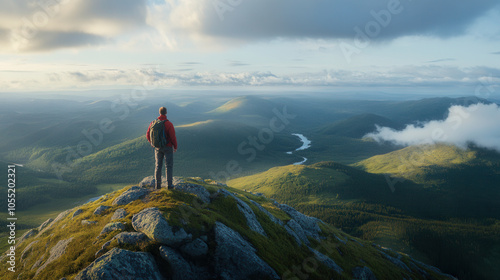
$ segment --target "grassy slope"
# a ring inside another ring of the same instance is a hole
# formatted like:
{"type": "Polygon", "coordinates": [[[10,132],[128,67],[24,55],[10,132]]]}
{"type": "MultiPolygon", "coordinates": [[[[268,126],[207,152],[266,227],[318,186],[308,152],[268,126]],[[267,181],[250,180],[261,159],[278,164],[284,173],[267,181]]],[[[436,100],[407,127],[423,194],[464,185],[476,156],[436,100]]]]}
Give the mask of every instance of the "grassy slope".
{"type": "MultiPolygon", "coordinates": [[[[500,222],[494,219],[486,220],[467,219],[433,220],[442,215],[452,217],[457,213],[453,207],[456,201],[448,198],[448,192],[442,193],[416,185],[407,180],[396,185],[396,193],[391,193],[384,176],[371,174],[335,163],[321,163],[308,166],[291,166],[277,167],[262,173],[229,181],[229,185],[236,188],[263,193],[281,202],[289,203],[304,213],[318,217],[350,233],[412,254],[442,267],[464,279],[490,279],[497,272],[495,266],[487,266],[488,261],[499,261],[494,252],[500,245],[500,222]]],[[[480,211],[479,205],[471,210],[480,211]]]]}
{"type": "MultiPolygon", "coordinates": [[[[120,221],[126,223],[126,231],[133,231],[131,220],[133,215],[148,207],[158,207],[172,225],[182,226],[181,219],[188,221],[184,228],[196,238],[214,226],[215,221],[219,221],[236,230],[256,247],[258,255],[273,267],[282,276],[294,266],[301,267],[312,255],[306,246],[299,247],[293,238],[287,234],[283,227],[276,225],[253,205],[249,203],[269,237],[264,237],[250,230],[246,224],[233,199],[220,197],[204,207],[193,208],[196,198],[189,194],[176,191],[163,190],[151,193],[144,201],[138,200],[124,206],[112,206],[111,202],[127,188],[107,195],[97,201],[70,210],[68,215],[40,236],[30,238],[17,247],[18,252],[22,252],[30,242],[36,239],[39,243],[33,244],[31,252],[24,257],[24,267],[29,268],[51,247],[60,240],[74,238],[64,255],[49,265],[34,278],[36,270],[20,269],[15,273],[7,272],[5,261],[0,264],[0,274],[3,279],[16,279],[20,271],[24,271],[23,276],[28,279],[57,279],[64,277],[71,279],[82,269],[89,265],[95,258],[95,254],[103,244],[110,240],[117,232],[110,233],[99,239],[95,238],[108,222],[116,209],[123,208],[129,215],[120,221]],[[91,214],[98,205],[107,205],[112,207],[99,217],[91,214]],[[87,226],[80,224],[83,219],[98,221],[96,226],[87,226]],[[83,209],[83,213],[72,220],[71,215],[78,208],[83,209]]],[[[364,241],[350,237],[336,228],[325,224],[322,228],[326,238],[322,243],[313,242],[312,247],[329,256],[345,270],[340,276],[328,271],[320,262],[315,262],[315,270],[307,270],[309,279],[352,279],[351,270],[357,266],[369,266],[378,279],[400,279],[405,276],[414,279],[424,279],[420,275],[406,272],[382,257],[375,247],[364,241]],[[343,239],[350,239],[345,245],[333,236],[335,235],[343,239]]],[[[277,217],[285,221],[290,219],[285,213],[275,207],[270,200],[232,189],[228,189],[239,194],[240,198],[248,203],[248,199],[255,200],[277,217]]],[[[157,243],[146,242],[132,246],[127,246],[123,248],[138,251],[148,251],[158,258],[157,243]]],[[[213,194],[218,187],[197,182],[203,184],[213,194]]],[[[442,278],[431,271],[426,271],[438,279],[442,278]]],[[[401,261],[408,263],[408,258],[404,255],[401,261]]],[[[119,246],[115,241],[108,249],[119,246]]],[[[214,244],[209,244],[212,253],[214,244]]],[[[394,255],[389,250],[387,254],[394,255]]]]}
{"type": "Polygon", "coordinates": [[[423,179],[426,173],[430,168],[438,166],[448,168],[452,168],[457,165],[466,164],[478,159],[477,152],[470,150],[462,149],[452,145],[438,144],[440,145],[412,146],[386,154],[375,156],[355,164],[354,166],[360,167],[371,173],[386,173],[423,183],[423,179]]]}

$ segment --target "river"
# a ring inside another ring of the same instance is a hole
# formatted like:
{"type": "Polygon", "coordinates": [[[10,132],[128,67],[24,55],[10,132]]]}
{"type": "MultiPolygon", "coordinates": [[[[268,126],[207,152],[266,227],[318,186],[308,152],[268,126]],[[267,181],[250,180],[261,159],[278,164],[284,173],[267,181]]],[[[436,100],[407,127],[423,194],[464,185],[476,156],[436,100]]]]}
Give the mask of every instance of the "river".
{"type": "MultiPolygon", "coordinates": [[[[299,138],[302,142],[303,143],[301,147],[298,148],[293,151],[287,152],[287,154],[293,154],[294,151],[298,151],[305,150],[311,147],[311,143],[313,143],[303,135],[298,133],[292,133],[292,135],[299,137],[299,138]]],[[[299,165],[303,164],[307,161],[307,157],[303,157],[303,160],[299,162],[293,163],[293,165],[299,165]]]]}

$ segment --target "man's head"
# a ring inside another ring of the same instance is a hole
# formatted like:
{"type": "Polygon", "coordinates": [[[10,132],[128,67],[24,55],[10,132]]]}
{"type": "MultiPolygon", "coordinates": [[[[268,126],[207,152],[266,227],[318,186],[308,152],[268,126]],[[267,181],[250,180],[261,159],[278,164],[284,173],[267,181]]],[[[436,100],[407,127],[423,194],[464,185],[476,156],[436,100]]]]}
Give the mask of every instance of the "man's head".
{"type": "Polygon", "coordinates": [[[159,110],[160,115],[166,115],[167,113],[167,108],[165,107],[161,107],[159,110]]]}

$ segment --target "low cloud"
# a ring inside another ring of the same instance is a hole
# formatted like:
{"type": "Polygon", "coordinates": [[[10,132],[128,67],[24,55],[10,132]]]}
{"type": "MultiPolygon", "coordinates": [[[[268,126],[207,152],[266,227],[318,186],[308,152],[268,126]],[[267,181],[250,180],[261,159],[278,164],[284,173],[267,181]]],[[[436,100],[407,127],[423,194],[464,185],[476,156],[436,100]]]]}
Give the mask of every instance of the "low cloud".
{"type": "Polygon", "coordinates": [[[500,152],[500,107],[496,104],[485,104],[479,103],[467,107],[461,106],[454,106],[450,107],[448,117],[444,120],[438,120],[432,121],[418,125],[407,125],[405,129],[399,131],[386,127],[377,127],[377,131],[366,135],[365,137],[370,137],[380,142],[387,141],[400,145],[408,146],[417,145],[443,143],[452,144],[465,149],[469,144],[474,144],[480,147],[496,150],[500,152]]]}

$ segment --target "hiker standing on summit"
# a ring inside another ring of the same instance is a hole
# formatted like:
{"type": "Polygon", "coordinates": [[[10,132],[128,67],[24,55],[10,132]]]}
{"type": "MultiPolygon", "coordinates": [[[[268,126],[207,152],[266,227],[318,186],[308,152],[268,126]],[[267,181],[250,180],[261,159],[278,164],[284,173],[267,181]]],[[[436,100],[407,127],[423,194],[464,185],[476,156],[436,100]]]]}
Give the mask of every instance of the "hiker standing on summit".
{"type": "Polygon", "coordinates": [[[173,124],[166,118],[167,111],[166,107],[161,107],[159,110],[160,116],[155,120],[151,122],[148,128],[146,136],[148,141],[155,149],[155,180],[156,184],[155,189],[161,189],[161,180],[163,159],[165,156],[166,170],[166,176],[168,185],[168,189],[172,189],[173,173],[173,155],[177,150],[177,141],[173,124]]]}

